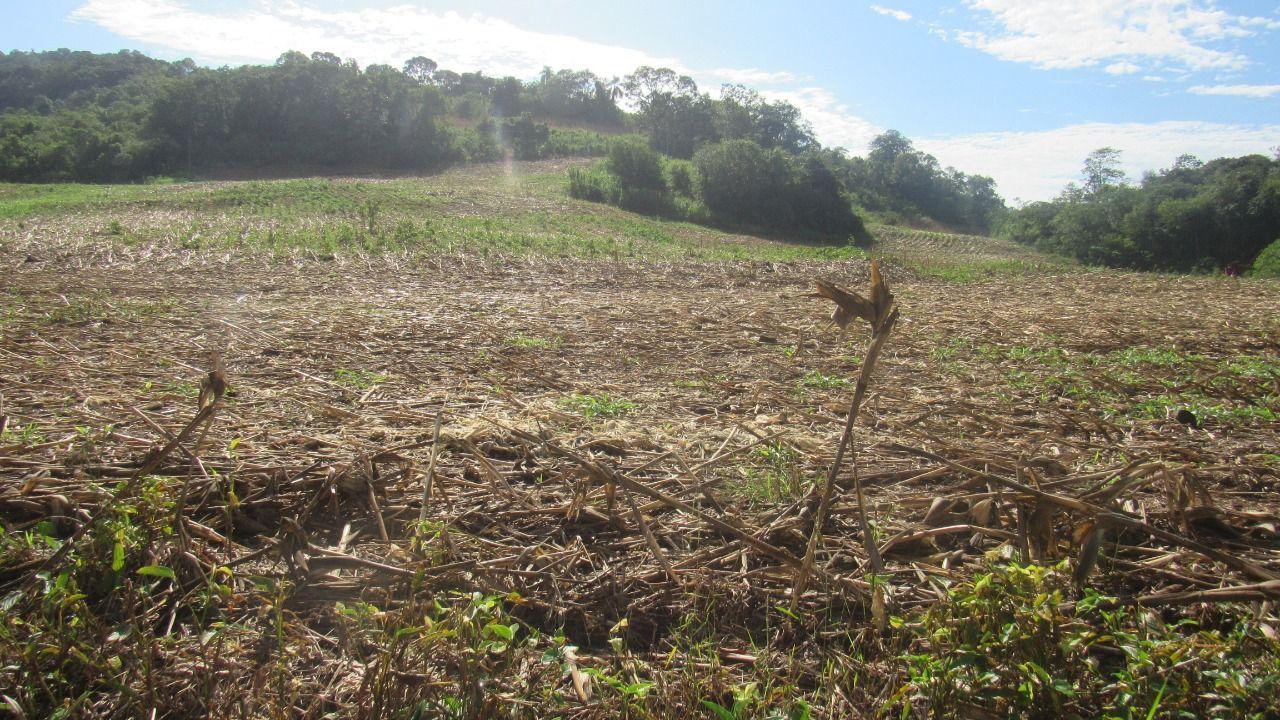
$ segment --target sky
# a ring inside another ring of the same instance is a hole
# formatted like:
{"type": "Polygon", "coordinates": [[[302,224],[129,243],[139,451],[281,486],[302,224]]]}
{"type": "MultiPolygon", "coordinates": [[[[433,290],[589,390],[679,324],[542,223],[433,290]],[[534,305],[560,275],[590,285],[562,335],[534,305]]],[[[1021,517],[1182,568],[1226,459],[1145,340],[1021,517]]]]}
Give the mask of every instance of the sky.
{"type": "Polygon", "coordinates": [[[411,56],[426,55],[448,69],[533,79],[543,67],[589,69],[604,77],[623,76],[641,65],[666,66],[690,75],[713,95],[723,83],[742,83],[799,106],[821,142],[861,156],[878,133],[896,128],[945,165],[994,178],[1006,199],[1017,203],[1051,198],[1079,176],[1084,156],[1103,145],[1118,148],[1130,178],[1169,166],[1184,152],[1207,160],[1255,152],[1274,156],[1280,146],[1280,0],[960,0],[939,3],[912,0],[787,2],[750,0],[479,0],[474,2],[383,0],[0,0],[0,50],[82,49],[103,52],[134,48],[163,59],[189,58],[213,66],[271,62],[286,50],[329,51],[361,63],[401,64],[411,56]]]}

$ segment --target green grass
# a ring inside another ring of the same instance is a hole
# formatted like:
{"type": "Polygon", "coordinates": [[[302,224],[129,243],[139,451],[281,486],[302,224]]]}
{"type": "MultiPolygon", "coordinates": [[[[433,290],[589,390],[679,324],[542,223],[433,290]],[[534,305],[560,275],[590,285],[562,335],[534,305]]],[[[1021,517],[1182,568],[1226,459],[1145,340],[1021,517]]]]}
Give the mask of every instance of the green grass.
{"type": "Polygon", "coordinates": [[[803,388],[814,389],[834,389],[848,387],[854,383],[850,380],[845,378],[827,375],[818,371],[810,371],[804,374],[797,383],[803,388]]]}
{"type": "Polygon", "coordinates": [[[987,366],[999,366],[1003,388],[995,394],[1012,399],[1012,394],[1035,394],[1041,404],[1060,396],[1097,411],[1112,421],[1130,422],[1173,419],[1181,409],[1191,411],[1201,423],[1225,425],[1252,425],[1280,420],[1280,397],[1266,384],[1280,378],[1280,358],[1260,354],[1215,360],[1198,353],[1157,346],[1132,346],[1101,353],[1073,352],[1057,345],[1061,338],[1044,337],[1044,344],[997,345],[976,343],[967,339],[939,340],[929,355],[937,368],[963,378],[987,366]]]}
{"type": "Polygon", "coordinates": [[[24,446],[32,446],[41,444],[45,442],[45,437],[37,425],[32,422],[22,426],[15,426],[5,430],[0,436],[0,444],[7,445],[14,444],[24,446]]]}
{"type": "Polygon", "coordinates": [[[385,180],[309,179],[228,182],[196,182],[155,185],[0,185],[0,236],[20,237],[28,222],[74,224],[80,237],[125,245],[154,245],[196,250],[254,250],[285,255],[300,252],[333,255],[356,253],[519,255],[622,260],[626,259],[763,260],[773,261],[861,259],[866,252],[852,246],[786,242],[735,235],[695,224],[652,218],[567,197],[564,168],[539,163],[517,165],[509,175],[500,164],[455,169],[435,176],[385,180]]]}
{"type": "Polygon", "coordinates": [[[521,334],[516,334],[505,339],[505,343],[510,346],[522,349],[533,350],[548,349],[556,347],[560,344],[560,340],[556,337],[551,339],[547,338],[526,336],[521,334]]]}
{"type": "Polygon", "coordinates": [[[48,311],[43,318],[43,322],[52,325],[72,325],[99,322],[121,321],[126,322],[136,322],[146,317],[161,314],[170,310],[174,307],[173,301],[151,302],[128,300],[115,298],[108,292],[97,292],[87,295],[64,297],[63,304],[48,311]]]}
{"type": "Polygon", "coordinates": [[[798,497],[805,488],[805,484],[800,465],[801,458],[798,452],[789,445],[775,443],[756,447],[748,456],[748,463],[738,467],[737,476],[726,481],[724,488],[727,495],[748,503],[775,503],[782,500],[798,497]]]}
{"type": "Polygon", "coordinates": [[[338,383],[357,390],[368,390],[387,381],[388,377],[384,375],[357,369],[338,368],[334,374],[338,383]]]}
{"type": "Polygon", "coordinates": [[[639,404],[630,400],[605,393],[598,394],[574,394],[561,399],[561,405],[582,415],[583,419],[590,420],[601,418],[616,418],[634,412],[640,408],[639,404]]]}
{"type": "Polygon", "coordinates": [[[1009,241],[992,238],[915,229],[888,225],[873,225],[869,228],[875,240],[871,248],[874,253],[888,257],[925,277],[957,284],[972,284],[1002,278],[1014,278],[1068,271],[1076,267],[1071,261],[1046,255],[1009,241]]]}
{"type": "Polygon", "coordinates": [[[1044,264],[1030,261],[1014,259],[1001,259],[970,261],[961,260],[951,263],[936,259],[928,262],[906,260],[905,264],[915,269],[924,276],[958,284],[967,284],[981,282],[999,277],[1018,277],[1043,272],[1046,268],[1044,264]]]}

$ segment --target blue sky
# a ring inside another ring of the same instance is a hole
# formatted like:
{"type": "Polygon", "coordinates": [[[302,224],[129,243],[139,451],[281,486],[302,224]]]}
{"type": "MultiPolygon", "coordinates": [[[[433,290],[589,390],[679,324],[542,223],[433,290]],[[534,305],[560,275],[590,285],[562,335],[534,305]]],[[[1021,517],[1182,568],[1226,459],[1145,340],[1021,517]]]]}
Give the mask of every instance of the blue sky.
{"type": "Polygon", "coordinates": [[[693,75],[705,90],[738,81],[801,106],[822,141],[862,155],[870,138],[889,127],[900,130],[946,165],[993,176],[1008,199],[1049,198],[1076,177],[1085,154],[1104,144],[1120,148],[1130,175],[1167,166],[1183,151],[1207,158],[1256,152],[1272,154],[1280,143],[1280,0],[1233,2],[1206,0],[996,0],[841,2],[672,1],[512,0],[450,1],[356,0],[1,0],[0,48],[25,50],[64,47],[102,51],[135,48],[166,59],[190,58],[213,65],[271,61],[285,50],[327,50],[361,62],[399,65],[411,55],[426,54],[446,68],[533,77],[543,65],[589,69],[606,76],[622,75],[642,64],[665,65],[693,75]]]}

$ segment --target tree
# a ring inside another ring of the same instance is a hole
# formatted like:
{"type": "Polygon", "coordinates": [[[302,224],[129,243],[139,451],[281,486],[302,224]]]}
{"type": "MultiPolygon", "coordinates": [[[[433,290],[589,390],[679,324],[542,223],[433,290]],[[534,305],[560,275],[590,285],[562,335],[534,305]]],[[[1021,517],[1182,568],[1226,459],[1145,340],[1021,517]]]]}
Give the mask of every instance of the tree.
{"type": "Polygon", "coordinates": [[[688,76],[683,76],[668,68],[655,68],[648,66],[642,66],[622,80],[623,94],[642,109],[656,96],[692,96],[698,93],[697,84],[688,76]]]}
{"type": "Polygon", "coordinates": [[[779,147],[796,154],[816,145],[811,126],[804,120],[798,108],[784,101],[768,102],[756,91],[740,85],[723,85],[717,109],[717,130],[722,139],[744,138],[753,140],[765,148],[779,147]]]}
{"type": "Polygon", "coordinates": [[[432,79],[432,77],[438,68],[438,64],[433,60],[424,56],[416,56],[404,62],[403,69],[404,74],[415,80],[420,84],[428,84],[432,79]]]}
{"type": "Polygon", "coordinates": [[[868,155],[868,161],[878,166],[890,166],[899,156],[911,153],[915,151],[911,141],[900,132],[896,130],[890,129],[874,138],[870,144],[870,151],[868,155]]]}
{"type": "Polygon", "coordinates": [[[1094,151],[1087,156],[1083,168],[1084,189],[1087,194],[1093,195],[1098,193],[1106,186],[1124,184],[1126,176],[1120,165],[1121,150],[1110,147],[1103,147],[1094,151]]]}

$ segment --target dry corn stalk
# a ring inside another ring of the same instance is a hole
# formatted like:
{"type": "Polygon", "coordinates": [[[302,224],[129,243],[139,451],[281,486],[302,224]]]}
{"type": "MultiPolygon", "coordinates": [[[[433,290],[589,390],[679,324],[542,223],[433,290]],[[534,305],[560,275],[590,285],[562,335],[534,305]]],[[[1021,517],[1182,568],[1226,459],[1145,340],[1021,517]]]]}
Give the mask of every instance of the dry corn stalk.
{"type": "MultiPolygon", "coordinates": [[[[825,297],[837,303],[831,319],[843,329],[856,317],[867,321],[872,326],[872,335],[855,389],[841,439],[824,485],[802,566],[797,573],[791,601],[791,609],[795,613],[813,567],[817,548],[828,513],[835,481],[847,447],[851,445],[853,428],[879,354],[898,317],[898,308],[876,261],[871,262],[870,299],[821,280],[817,281],[817,297],[825,297]]],[[[854,463],[854,486],[859,513],[859,521],[872,572],[879,575],[883,569],[883,564],[867,519],[861,485],[854,463]]]]}

